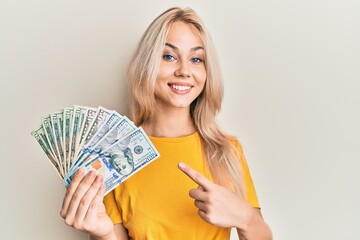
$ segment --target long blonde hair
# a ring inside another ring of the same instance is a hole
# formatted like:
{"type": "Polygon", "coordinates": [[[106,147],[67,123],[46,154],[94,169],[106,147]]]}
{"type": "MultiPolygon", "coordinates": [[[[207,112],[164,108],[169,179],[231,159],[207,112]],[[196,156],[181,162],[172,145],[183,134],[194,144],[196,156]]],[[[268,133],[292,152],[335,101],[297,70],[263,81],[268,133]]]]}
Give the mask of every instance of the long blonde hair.
{"type": "Polygon", "coordinates": [[[203,141],[205,157],[210,172],[216,183],[226,186],[241,195],[244,195],[244,185],[242,179],[241,164],[239,158],[241,157],[231,142],[234,138],[222,132],[216,123],[215,118],[221,107],[223,96],[223,87],[221,74],[216,54],[209,34],[203,23],[196,13],[191,8],[170,8],[155,19],[147,29],[141,38],[134,55],[130,63],[128,75],[131,98],[130,109],[132,118],[136,125],[140,125],[149,122],[154,117],[156,100],[155,99],[155,84],[159,70],[161,57],[162,56],[167,34],[172,24],[176,21],[180,21],[188,24],[198,31],[203,41],[205,52],[206,80],[204,88],[201,94],[191,103],[190,112],[193,121],[203,141]]]}

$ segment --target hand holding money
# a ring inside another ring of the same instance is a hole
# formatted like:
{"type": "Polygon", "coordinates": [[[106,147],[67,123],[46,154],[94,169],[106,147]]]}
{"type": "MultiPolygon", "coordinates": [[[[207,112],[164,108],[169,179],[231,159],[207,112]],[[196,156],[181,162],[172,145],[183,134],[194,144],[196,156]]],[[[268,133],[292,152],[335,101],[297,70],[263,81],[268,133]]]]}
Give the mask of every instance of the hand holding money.
{"type": "Polygon", "coordinates": [[[121,115],[115,111],[111,111],[102,107],[94,108],[79,106],[73,106],[48,115],[41,119],[41,125],[31,133],[35,138],[64,182],[67,187],[72,180],[76,171],[82,167],[85,175],[91,171],[101,175],[105,184],[105,193],[107,193],[135,173],[154,160],[159,157],[159,153],[153,145],[142,128],[137,127],[125,116],[121,115]]]}
{"type": "Polygon", "coordinates": [[[103,196],[105,188],[101,175],[96,175],[94,171],[91,172],[84,177],[83,169],[79,169],[76,173],[70,185],[67,189],[60,214],[63,217],[66,224],[78,230],[86,232],[94,236],[103,237],[112,233],[113,229],[113,223],[106,213],[104,205],[102,203],[103,196]]]}

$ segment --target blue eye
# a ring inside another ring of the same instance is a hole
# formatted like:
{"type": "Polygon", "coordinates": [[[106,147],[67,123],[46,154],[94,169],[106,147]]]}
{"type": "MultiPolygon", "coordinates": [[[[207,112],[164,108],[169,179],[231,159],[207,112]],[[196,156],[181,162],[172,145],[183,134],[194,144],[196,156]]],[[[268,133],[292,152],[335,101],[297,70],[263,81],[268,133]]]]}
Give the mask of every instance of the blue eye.
{"type": "Polygon", "coordinates": [[[164,54],[163,57],[164,60],[170,61],[175,60],[175,57],[169,54],[164,54]]]}
{"type": "Polygon", "coordinates": [[[191,62],[196,63],[201,63],[204,61],[200,58],[193,58],[192,57],[191,62]]]}

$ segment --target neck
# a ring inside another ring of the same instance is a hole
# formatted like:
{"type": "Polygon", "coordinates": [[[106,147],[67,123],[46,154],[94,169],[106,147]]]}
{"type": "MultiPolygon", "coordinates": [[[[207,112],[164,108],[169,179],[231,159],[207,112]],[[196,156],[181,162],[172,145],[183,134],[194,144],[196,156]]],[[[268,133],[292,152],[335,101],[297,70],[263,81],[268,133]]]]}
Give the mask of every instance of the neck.
{"type": "Polygon", "coordinates": [[[180,137],[187,136],[193,134],[196,130],[195,126],[191,118],[190,113],[190,108],[178,108],[176,109],[170,109],[166,110],[162,109],[157,111],[155,118],[149,122],[142,125],[143,128],[147,134],[156,137],[180,137]]]}

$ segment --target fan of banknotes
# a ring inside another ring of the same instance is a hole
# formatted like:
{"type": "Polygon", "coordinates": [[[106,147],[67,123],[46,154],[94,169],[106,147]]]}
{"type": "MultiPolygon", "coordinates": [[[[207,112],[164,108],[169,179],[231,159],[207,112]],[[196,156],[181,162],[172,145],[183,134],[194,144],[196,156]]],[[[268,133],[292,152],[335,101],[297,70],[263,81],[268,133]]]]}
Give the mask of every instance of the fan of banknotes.
{"type": "Polygon", "coordinates": [[[41,125],[31,133],[37,141],[64,182],[67,187],[69,185],[75,172],[80,168],[85,169],[85,174],[92,170],[102,175],[106,186],[105,194],[109,192],[129,177],[160,156],[157,150],[141,127],[136,127],[132,121],[116,112],[112,111],[100,106],[95,108],[80,106],[72,106],[48,115],[41,119],[41,125]]]}

